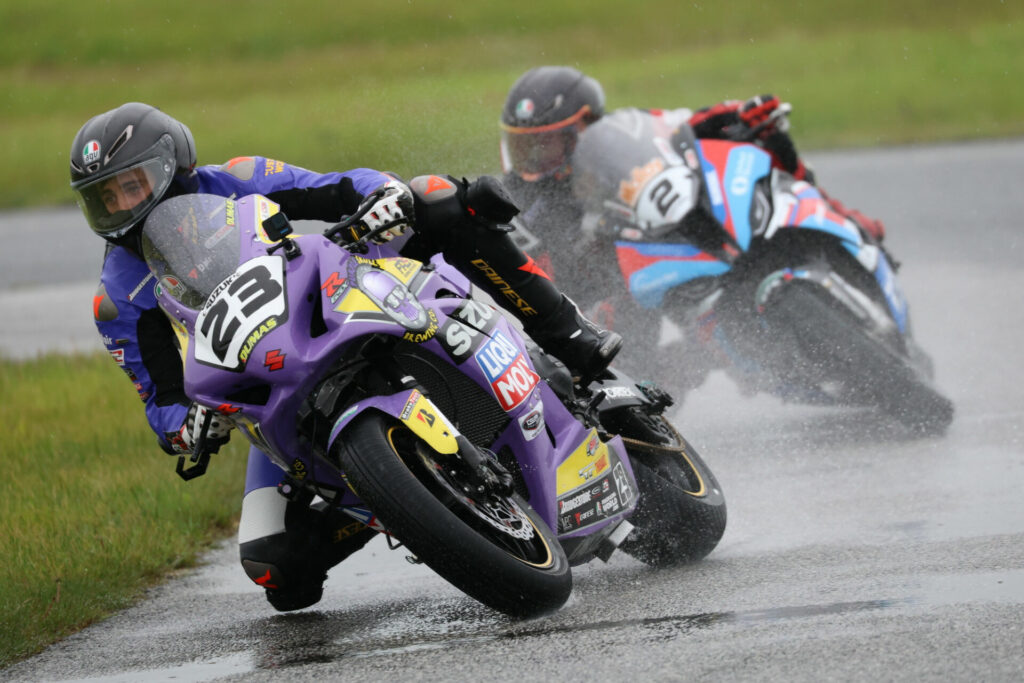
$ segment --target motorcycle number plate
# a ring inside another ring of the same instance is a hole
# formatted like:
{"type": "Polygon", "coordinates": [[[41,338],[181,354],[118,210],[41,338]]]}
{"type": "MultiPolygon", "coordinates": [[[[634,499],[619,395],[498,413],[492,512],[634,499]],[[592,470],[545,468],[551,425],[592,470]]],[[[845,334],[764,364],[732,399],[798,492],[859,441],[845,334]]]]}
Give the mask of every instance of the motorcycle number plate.
{"type": "Polygon", "coordinates": [[[195,357],[198,362],[235,371],[241,371],[255,346],[264,336],[284,322],[287,316],[283,258],[267,255],[250,260],[240,266],[236,271],[217,286],[198,315],[195,326],[195,357]]]}

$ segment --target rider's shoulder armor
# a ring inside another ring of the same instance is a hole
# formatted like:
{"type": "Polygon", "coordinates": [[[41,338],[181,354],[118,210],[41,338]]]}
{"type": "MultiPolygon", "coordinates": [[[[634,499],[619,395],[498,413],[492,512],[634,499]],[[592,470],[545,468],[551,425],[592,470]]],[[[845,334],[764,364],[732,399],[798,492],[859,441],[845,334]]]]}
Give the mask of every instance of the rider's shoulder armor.
{"type": "Polygon", "coordinates": [[[116,305],[106,291],[106,285],[101,282],[93,299],[93,309],[95,321],[106,322],[114,320],[118,317],[118,310],[116,305]]]}
{"type": "Polygon", "coordinates": [[[255,157],[236,157],[219,166],[220,170],[230,174],[243,181],[248,181],[253,178],[255,170],[255,157]]]}

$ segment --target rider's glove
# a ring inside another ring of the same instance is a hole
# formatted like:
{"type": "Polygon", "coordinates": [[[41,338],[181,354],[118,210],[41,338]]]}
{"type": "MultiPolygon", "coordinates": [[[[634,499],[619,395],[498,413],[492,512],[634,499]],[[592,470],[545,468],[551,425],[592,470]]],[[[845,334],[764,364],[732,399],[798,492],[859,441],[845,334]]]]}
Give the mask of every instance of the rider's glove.
{"type": "Polygon", "coordinates": [[[776,96],[769,94],[757,96],[749,99],[740,106],[738,114],[742,122],[749,128],[754,128],[768,121],[770,115],[779,107],[780,101],[776,96]]]}
{"type": "Polygon", "coordinates": [[[167,433],[167,440],[171,449],[164,449],[173,454],[192,453],[207,413],[212,413],[211,421],[206,434],[206,451],[213,453],[218,453],[220,447],[229,441],[232,423],[216,412],[196,403],[191,403],[184,423],[178,432],[167,433]]]}
{"type": "Polygon", "coordinates": [[[362,220],[368,231],[372,231],[385,224],[393,223],[395,224],[372,239],[378,244],[384,244],[401,235],[412,222],[414,215],[414,209],[413,196],[408,186],[397,180],[392,180],[384,185],[385,193],[370,209],[364,216],[362,220]]]}

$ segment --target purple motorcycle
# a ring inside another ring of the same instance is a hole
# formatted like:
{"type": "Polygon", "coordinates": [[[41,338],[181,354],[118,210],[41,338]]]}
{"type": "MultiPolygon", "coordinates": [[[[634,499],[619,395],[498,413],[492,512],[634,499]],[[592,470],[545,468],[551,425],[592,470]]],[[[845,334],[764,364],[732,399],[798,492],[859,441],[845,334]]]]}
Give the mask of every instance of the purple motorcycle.
{"type": "MultiPolygon", "coordinates": [[[[598,558],[605,560],[618,548],[653,566],[698,560],[712,551],[723,534],[727,515],[721,489],[705,463],[662,415],[672,399],[652,384],[636,382],[612,369],[583,385],[525,336],[518,324],[437,255],[425,263],[400,256],[392,247],[370,242],[386,225],[352,242],[350,231],[377,197],[372,194],[357,212],[321,235],[295,235],[277,205],[259,194],[236,199],[190,194],[165,201],[148,218],[144,232],[144,256],[158,280],[158,298],[178,334],[185,364],[185,390],[190,398],[225,415],[282,469],[281,494],[299,500],[318,496],[346,514],[388,535],[392,548],[401,545],[459,589],[488,606],[512,615],[528,616],[556,609],[566,601],[572,588],[571,567],[598,558]]],[[[206,470],[210,457],[201,435],[191,458],[179,457],[178,473],[189,479],[206,470]]]]}

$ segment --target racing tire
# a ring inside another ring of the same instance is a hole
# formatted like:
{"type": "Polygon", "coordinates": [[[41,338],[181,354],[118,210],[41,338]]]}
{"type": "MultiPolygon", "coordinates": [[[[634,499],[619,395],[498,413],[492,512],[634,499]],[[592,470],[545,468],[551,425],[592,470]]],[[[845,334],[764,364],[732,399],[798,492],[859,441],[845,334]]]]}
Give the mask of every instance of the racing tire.
{"type": "Polygon", "coordinates": [[[929,377],[912,366],[909,358],[874,337],[847,311],[826,292],[817,290],[814,285],[793,283],[763,313],[770,326],[778,326],[779,330],[790,330],[804,357],[817,368],[844,382],[874,405],[916,433],[923,435],[942,434],[955,416],[953,403],[934,388],[929,377]]]}
{"type": "Polygon", "coordinates": [[[488,520],[494,509],[461,494],[457,482],[444,481],[452,468],[440,467],[435,453],[402,424],[386,415],[370,411],[356,418],[339,441],[343,445],[333,447],[350,486],[391,534],[420,560],[453,585],[485,605],[514,617],[530,617],[557,610],[567,601],[572,589],[571,569],[563,550],[548,526],[519,495],[513,494],[492,501],[505,512],[514,511],[507,532],[501,529],[502,519],[488,520]]]}
{"type": "Polygon", "coordinates": [[[703,559],[717,546],[726,529],[727,509],[721,487],[711,470],[693,447],[661,416],[643,416],[646,421],[657,421],[662,443],[652,443],[652,439],[640,440],[623,436],[639,491],[639,503],[629,521],[635,528],[618,548],[649,566],[661,567],[685,564],[703,559]]]}

